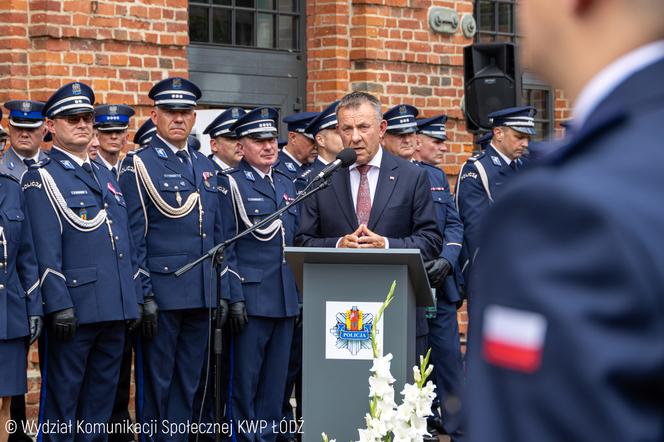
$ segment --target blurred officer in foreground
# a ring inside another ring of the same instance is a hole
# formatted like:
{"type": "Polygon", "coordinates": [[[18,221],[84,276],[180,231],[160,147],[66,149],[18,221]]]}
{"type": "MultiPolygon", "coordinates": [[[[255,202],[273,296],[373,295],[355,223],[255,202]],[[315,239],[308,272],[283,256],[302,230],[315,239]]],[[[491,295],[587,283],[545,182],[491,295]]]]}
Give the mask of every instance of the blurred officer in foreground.
{"type": "Polygon", "coordinates": [[[25,214],[23,197],[18,181],[15,177],[0,172],[0,295],[3,307],[0,311],[0,394],[0,440],[7,441],[11,407],[12,419],[19,430],[21,440],[31,440],[21,428],[25,418],[25,408],[24,395],[27,391],[27,350],[40,334],[43,326],[43,313],[39,282],[38,268],[34,253],[34,246],[29,221],[25,214]],[[14,400],[20,401],[15,414],[14,400]]]}
{"type": "Polygon", "coordinates": [[[241,148],[234,133],[229,130],[230,126],[247,112],[238,107],[231,107],[223,112],[212,121],[206,128],[203,133],[210,135],[210,148],[212,153],[209,157],[213,162],[219,171],[237,167],[242,157],[241,148]]]}
{"type": "Polygon", "coordinates": [[[524,167],[524,161],[521,157],[526,150],[531,136],[535,135],[534,108],[526,106],[500,110],[489,115],[493,125],[492,138],[487,147],[479,154],[468,159],[460,170],[456,188],[456,201],[460,216],[464,224],[464,244],[461,261],[464,276],[468,276],[480,246],[479,237],[480,227],[486,215],[487,210],[493,203],[504,184],[520,169],[524,167]]]}
{"type": "Polygon", "coordinates": [[[449,434],[452,441],[463,441],[461,409],[461,393],[464,375],[457,318],[457,309],[462,303],[459,287],[461,280],[459,257],[463,239],[463,226],[455,206],[446,174],[440,167],[444,155],[447,151],[446,116],[441,115],[417,121],[417,145],[414,157],[419,165],[427,171],[431,184],[431,190],[439,229],[443,237],[443,248],[439,257],[426,263],[432,287],[436,289],[436,314],[430,316],[428,322],[428,345],[431,349],[431,362],[434,367],[434,377],[437,388],[437,398],[435,402],[441,409],[441,413],[435,407],[433,416],[428,418],[429,426],[441,433],[449,434]]]}
{"type": "Polygon", "coordinates": [[[43,440],[73,440],[77,438],[92,438],[106,441],[107,435],[102,427],[93,434],[81,434],[75,422],[107,423],[110,417],[119,373],[126,326],[133,328],[138,323],[143,296],[134,280],[137,268],[133,260],[125,201],[111,172],[90,161],[87,153],[88,145],[93,134],[93,113],[94,93],[86,84],[75,82],[63,86],[52,95],[43,109],[54,144],[49,159],[30,167],[23,177],[23,184],[27,213],[30,218],[41,280],[41,287],[48,329],[44,334],[40,415],[40,421],[72,423],[71,432],[53,434],[46,432],[39,433],[43,440]]]}
{"type": "MultiPolygon", "coordinates": [[[[221,281],[216,281],[209,261],[199,265],[180,277],[173,275],[176,270],[199,257],[226,238],[224,228],[217,192],[217,179],[213,164],[204,156],[188,147],[188,138],[196,119],[195,108],[201,93],[198,87],[186,79],[176,77],[163,80],[154,85],[149,94],[155,105],[150,114],[156,129],[148,147],[133,155],[131,163],[123,164],[120,181],[127,200],[134,243],[137,249],[146,299],[159,304],[158,322],[152,326],[142,343],[143,375],[145,379],[143,408],[137,414],[142,422],[166,420],[171,423],[182,423],[192,420],[192,404],[206,355],[214,308],[222,308],[226,315],[227,307],[224,299],[216,306],[216,284],[221,282],[223,296],[228,297],[231,290],[227,271],[221,281]]],[[[168,435],[159,430],[156,440],[174,439],[187,440],[187,432],[168,435]]],[[[231,249],[226,251],[226,264],[232,264],[234,260],[231,249]]]]}
{"type": "MultiPolygon", "coordinates": [[[[244,441],[275,441],[276,437],[272,424],[278,429],[281,418],[291,343],[299,301],[294,277],[284,258],[284,247],[293,245],[299,217],[297,207],[292,207],[279,219],[237,242],[238,269],[242,279],[243,296],[231,300],[229,321],[233,338],[231,350],[232,396],[229,400],[229,416],[234,423],[265,420],[269,426],[256,434],[235,430],[238,439],[244,441]]],[[[228,197],[233,199],[233,205],[225,205],[230,211],[225,217],[236,217],[236,232],[242,232],[294,199],[296,195],[295,187],[289,177],[272,167],[277,159],[277,131],[278,113],[274,108],[256,108],[239,119],[229,128],[237,135],[244,156],[238,167],[227,175],[229,190],[228,197]]]]}
{"type": "Polygon", "coordinates": [[[121,167],[120,155],[127,142],[128,136],[127,130],[129,126],[129,118],[134,115],[134,111],[131,107],[124,105],[102,105],[95,109],[95,127],[99,144],[99,151],[96,160],[105,167],[109,169],[118,180],[121,167]]]}
{"type": "Polygon", "coordinates": [[[471,441],[664,441],[664,330],[664,272],[664,207],[660,202],[664,184],[662,139],[656,129],[664,120],[664,3],[658,0],[531,0],[519,3],[519,28],[524,34],[524,61],[573,101],[573,131],[564,146],[514,181],[490,212],[482,238],[476,302],[470,306],[477,321],[471,322],[469,353],[469,436],[471,441]]]}
{"type": "Polygon", "coordinates": [[[337,155],[343,148],[341,138],[337,130],[337,126],[336,107],[340,101],[335,101],[318,114],[315,118],[311,120],[305,131],[313,136],[316,144],[317,157],[312,166],[312,174],[319,173],[327,165],[335,160],[337,155]]]}

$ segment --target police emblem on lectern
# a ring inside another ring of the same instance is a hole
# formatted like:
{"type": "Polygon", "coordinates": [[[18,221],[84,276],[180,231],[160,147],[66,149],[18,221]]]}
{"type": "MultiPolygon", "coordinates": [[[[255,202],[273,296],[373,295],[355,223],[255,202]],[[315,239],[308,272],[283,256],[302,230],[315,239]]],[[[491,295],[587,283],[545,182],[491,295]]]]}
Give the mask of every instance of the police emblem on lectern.
{"type": "MultiPolygon", "coordinates": [[[[346,303],[328,302],[326,323],[328,335],[327,340],[326,358],[335,359],[371,359],[372,354],[371,335],[371,330],[374,323],[375,313],[380,307],[380,303],[346,303]],[[337,304],[334,308],[331,304],[337,304]]],[[[379,326],[377,330],[377,338],[379,334],[382,342],[382,331],[379,326]]]]}

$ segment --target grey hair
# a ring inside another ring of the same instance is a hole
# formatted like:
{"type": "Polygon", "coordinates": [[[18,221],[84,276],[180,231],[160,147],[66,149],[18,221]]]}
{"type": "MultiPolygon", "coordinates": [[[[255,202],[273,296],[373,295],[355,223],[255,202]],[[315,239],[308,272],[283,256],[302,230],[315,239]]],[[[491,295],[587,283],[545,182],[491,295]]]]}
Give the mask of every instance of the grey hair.
{"type": "Polygon", "coordinates": [[[346,95],[341,99],[336,108],[336,114],[338,119],[340,109],[346,108],[355,109],[364,104],[370,104],[375,110],[377,120],[379,123],[383,119],[380,100],[373,95],[367,92],[361,91],[355,91],[346,95]]]}

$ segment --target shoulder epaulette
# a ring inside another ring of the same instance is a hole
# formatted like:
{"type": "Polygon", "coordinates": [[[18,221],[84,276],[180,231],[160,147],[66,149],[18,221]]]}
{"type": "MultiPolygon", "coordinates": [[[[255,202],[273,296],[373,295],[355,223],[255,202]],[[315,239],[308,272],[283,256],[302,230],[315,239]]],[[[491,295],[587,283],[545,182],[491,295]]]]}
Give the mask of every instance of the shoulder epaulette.
{"type": "Polygon", "coordinates": [[[20,182],[18,178],[14,176],[4,172],[0,171],[0,176],[3,177],[10,179],[20,184],[20,182]]]}
{"type": "Polygon", "coordinates": [[[272,168],[273,172],[279,173],[280,174],[290,179],[290,176],[285,172],[273,166],[272,168]]]}
{"type": "Polygon", "coordinates": [[[226,168],[228,169],[221,170],[219,173],[223,175],[229,175],[237,171],[239,169],[237,168],[226,168]]]}

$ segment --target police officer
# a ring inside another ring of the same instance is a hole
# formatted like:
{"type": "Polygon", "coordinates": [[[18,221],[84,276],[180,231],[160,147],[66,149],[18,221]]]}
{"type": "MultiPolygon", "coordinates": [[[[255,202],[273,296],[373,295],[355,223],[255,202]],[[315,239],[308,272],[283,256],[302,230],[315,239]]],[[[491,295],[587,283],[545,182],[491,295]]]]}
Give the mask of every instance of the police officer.
{"type": "Polygon", "coordinates": [[[332,162],[336,159],[336,155],[343,149],[343,144],[337,129],[336,107],[339,101],[335,101],[318,114],[315,118],[311,120],[305,131],[313,136],[316,144],[317,157],[312,166],[312,174],[318,173],[328,164],[332,162]]]}
{"type": "Polygon", "coordinates": [[[407,160],[411,160],[414,156],[417,143],[417,127],[416,118],[419,112],[416,107],[406,104],[400,104],[391,108],[384,113],[384,118],[387,122],[387,129],[383,138],[383,145],[392,154],[407,160]]]}
{"type": "Polygon", "coordinates": [[[443,248],[439,257],[427,263],[432,285],[436,290],[436,314],[428,320],[429,329],[428,344],[431,349],[431,362],[434,367],[437,392],[436,402],[442,409],[444,419],[441,419],[436,406],[434,410],[434,416],[428,419],[429,425],[439,432],[444,432],[450,436],[452,441],[461,441],[463,435],[460,401],[463,382],[463,366],[457,317],[457,308],[461,305],[459,256],[463,239],[463,227],[454,202],[446,174],[440,167],[444,155],[448,150],[445,124],[448,118],[444,115],[418,120],[417,146],[414,157],[419,165],[428,172],[438,225],[443,237],[443,248]]]}
{"type": "Polygon", "coordinates": [[[138,147],[134,150],[129,152],[135,152],[148,146],[152,139],[156,131],[156,127],[154,123],[150,117],[144,121],[136,132],[134,136],[133,141],[138,147]]]}
{"type": "MultiPolygon", "coordinates": [[[[124,105],[103,105],[95,107],[95,122],[93,127],[95,128],[99,145],[95,162],[99,165],[108,169],[116,180],[119,180],[119,175],[121,164],[120,154],[127,142],[129,121],[134,112],[131,107],[124,105]]],[[[110,423],[118,424],[131,421],[129,410],[130,385],[131,381],[132,349],[133,334],[126,334],[117,389],[110,423]]],[[[127,429],[123,431],[116,431],[109,435],[109,442],[124,442],[133,440],[133,433],[127,429]]]]}
{"type": "MultiPolygon", "coordinates": [[[[137,249],[145,297],[155,298],[160,307],[157,332],[143,340],[142,347],[136,350],[142,362],[144,385],[138,385],[144,403],[137,413],[142,422],[165,421],[175,424],[190,421],[192,417],[192,404],[206,355],[212,309],[216,307],[216,282],[210,264],[199,265],[180,277],[174,275],[175,271],[203,254],[226,237],[217,192],[217,180],[213,164],[204,156],[190,149],[187,140],[196,119],[195,107],[201,95],[199,88],[187,79],[176,77],[163,80],[154,85],[149,94],[155,105],[150,115],[157,128],[148,147],[133,155],[131,163],[124,161],[120,182],[127,199],[134,243],[137,249]]],[[[158,440],[170,439],[187,440],[188,433],[169,435],[160,432],[154,437],[158,440]]],[[[224,296],[231,296],[229,272],[225,272],[221,282],[224,296]]],[[[230,250],[226,252],[226,263],[235,262],[230,250]]],[[[227,310],[224,300],[218,307],[227,310]]]]}
{"type": "MultiPolygon", "coordinates": [[[[0,386],[0,440],[7,440],[7,425],[11,410],[11,417],[20,433],[21,440],[30,440],[21,427],[25,417],[25,408],[24,395],[27,390],[27,349],[41,333],[43,313],[37,263],[34,254],[34,247],[28,219],[25,215],[23,197],[16,177],[0,172],[0,296],[4,305],[0,312],[0,386]],[[15,413],[14,401],[20,401],[18,413],[15,413]],[[16,414],[22,414],[18,420],[16,414]]],[[[16,438],[16,431],[8,437],[16,438]]]]}
{"type": "Polygon", "coordinates": [[[75,82],[61,87],[49,98],[43,109],[54,142],[49,159],[30,167],[23,177],[23,187],[28,215],[31,221],[47,323],[50,327],[44,337],[45,359],[42,363],[42,391],[39,416],[43,421],[71,423],[71,432],[42,434],[44,440],[73,440],[77,438],[107,439],[103,428],[95,427],[95,435],[78,433],[76,422],[107,423],[111,415],[112,403],[109,399],[115,396],[125,336],[125,326],[134,327],[140,315],[143,297],[135,280],[137,268],[133,260],[127,213],[124,199],[111,172],[89,161],[87,147],[93,133],[93,104],[95,97],[92,89],[83,83],[75,82]]]}
{"type": "Polygon", "coordinates": [[[316,153],[314,140],[312,135],[305,130],[310,121],[318,115],[314,112],[303,112],[290,115],[282,120],[287,124],[288,130],[288,135],[287,142],[278,154],[278,159],[273,167],[285,174],[295,183],[297,191],[300,192],[307,186],[310,173],[310,166],[316,158],[316,153]]]}
{"type": "Polygon", "coordinates": [[[99,144],[99,149],[97,161],[110,170],[118,180],[121,167],[120,155],[127,142],[128,136],[127,130],[129,126],[129,118],[134,115],[134,111],[131,107],[124,105],[102,105],[95,109],[95,127],[99,144]]]}
{"type": "Polygon", "coordinates": [[[220,114],[207,126],[203,133],[210,135],[210,147],[212,154],[208,157],[212,160],[219,171],[237,167],[242,157],[239,144],[234,133],[229,130],[230,126],[247,112],[243,109],[238,107],[231,107],[220,114]]]}
{"type": "Polygon", "coordinates": [[[44,103],[35,101],[21,100],[16,100],[5,103],[5,108],[9,109],[9,122],[8,126],[10,146],[5,153],[0,161],[0,170],[17,178],[19,181],[29,166],[45,159],[46,155],[40,150],[41,142],[46,132],[45,119],[42,113],[44,103]]]}
{"type": "MultiPolygon", "coordinates": [[[[292,245],[298,226],[298,208],[290,207],[279,220],[239,240],[237,244],[238,269],[242,279],[243,297],[231,303],[229,321],[233,332],[232,355],[232,396],[230,400],[230,416],[233,421],[265,420],[279,427],[295,319],[298,314],[298,295],[293,275],[284,258],[284,247],[292,245]]],[[[236,208],[236,231],[241,232],[296,198],[296,191],[291,178],[273,167],[277,159],[277,110],[270,108],[256,108],[237,120],[230,128],[238,137],[244,156],[236,170],[228,174],[229,193],[236,208]]],[[[236,433],[239,440],[274,441],[276,437],[271,424],[259,434],[236,433]]]]}
{"type": "MultiPolygon", "coordinates": [[[[537,111],[532,107],[526,106],[501,110],[488,115],[492,122],[492,140],[483,152],[468,159],[460,170],[456,190],[456,201],[460,216],[464,224],[464,246],[462,250],[462,266],[464,277],[468,275],[480,246],[479,241],[479,227],[489,206],[492,205],[502,185],[520,169],[524,167],[526,160],[522,156],[526,150],[531,136],[535,135],[534,115],[537,111]]],[[[467,283],[469,278],[465,278],[467,283]]]]}

